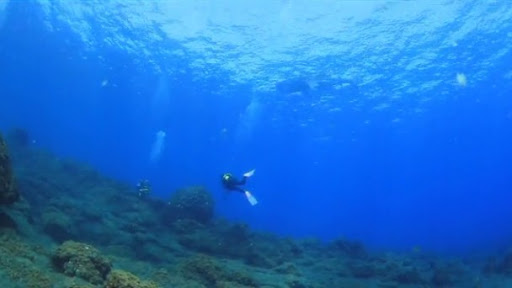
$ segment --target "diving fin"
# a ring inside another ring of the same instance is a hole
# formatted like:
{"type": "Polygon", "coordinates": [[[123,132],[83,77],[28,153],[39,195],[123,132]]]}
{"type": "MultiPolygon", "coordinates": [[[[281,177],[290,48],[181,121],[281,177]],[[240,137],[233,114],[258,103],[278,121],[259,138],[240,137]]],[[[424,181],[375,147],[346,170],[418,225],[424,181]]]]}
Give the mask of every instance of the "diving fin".
{"type": "Polygon", "coordinates": [[[247,199],[250,203],[253,206],[257,204],[258,204],[258,202],[254,196],[248,191],[246,189],[245,194],[245,195],[247,199]]]}
{"type": "Polygon", "coordinates": [[[252,170],[243,174],[244,177],[248,178],[252,176],[254,174],[255,170],[255,169],[252,170]]]}

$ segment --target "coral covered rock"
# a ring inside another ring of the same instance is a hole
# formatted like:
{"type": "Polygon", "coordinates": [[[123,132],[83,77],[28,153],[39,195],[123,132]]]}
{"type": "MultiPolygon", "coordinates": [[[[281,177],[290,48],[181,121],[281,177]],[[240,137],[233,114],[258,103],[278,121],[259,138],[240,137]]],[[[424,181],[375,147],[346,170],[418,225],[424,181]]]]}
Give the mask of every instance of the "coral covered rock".
{"type": "Polygon", "coordinates": [[[197,186],[181,189],[180,189],[173,194],[169,202],[168,213],[166,213],[164,221],[173,221],[181,219],[191,219],[203,224],[208,222],[214,217],[214,200],[212,196],[204,187],[197,186]]]}
{"type": "Polygon", "coordinates": [[[61,242],[68,240],[72,238],[74,234],[74,228],[71,221],[70,217],[66,214],[61,212],[53,207],[48,207],[50,208],[45,209],[42,216],[43,231],[55,240],[61,242]]]}
{"type": "Polygon", "coordinates": [[[219,220],[213,221],[205,228],[195,221],[191,220],[178,220],[174,222],[173,229],[177,234],[176,238],[179,244],[188,249],[201,253],[218,256],[233,258],[244,258],[252,257],[254,250],[253,238],[249,228],[246,224],[238,223],[231,223],[227,221],[219,220]]]}
{"type": "Polygon", "coordinates": [[[193,279],[208,287],[259,287],[255,280],[249,274],[242,272],[229,270],[224,267],[213,258],[205,255],[198,255],[183,262],[181,268],[181,272],[185,278],[193,279]]]}
{"type": "Polygon", "coordinates": [[[357,278],[368,278],[375,277],[377,274],[377,268],[371,263],[362,262],[356,261],[350,261],[347,263],[347,267],[351,274],[353,276],[357,278]]]}
{"type": "Polygon", "coordinates": [[[142,281],[137,277],[129,272],[118,270],[113,270],[109,275],[105,284],[105,288],[157,288],[158,286],[154,282],[146,281],[142,281]]]}
{"type": "Polygon", "coordinates": [[[76,276],[94,284],[100,284],[105,280],[112,267],[111,263],[109,259],[101,255],[99,251],[93,247],[89,245],[72,241],[66,241],[58,248],[52,258],[53,263],[60,271],[69,276],[76,276]]]}
{"type": "Polygon", "coordinates": [[[15,183],[12,171],[10,158],[9,157],[7,146],[4,140],[0,134],[0,204],[10,204],[14,202],[19,199],[19,193],[15,183]]]}
{"type": "Polygon", "coordinates": [[[404,268],[398,271],[393,275],[391,275],[391,279],[401,284],[421,284],[425,282],[417,269],[413,267],[414,268],[404,268]]]}
{"type": "Polygon", "coordinates": [[[431,284],[435,287],[450,287],[457,286],[463,279],[464,273],[464,269],[462,264],[456,261],[452,261],[444,263],[440,262],[436,263],[431,263],[431,267],[428,267],[434,270],[431,276],[431,284]]]}
{"type": "Polygon", "coordinates": [[[491,274],[512,275],[512,252],[510,251],[505,253],[502,257],[496,258],[489,258],[483,269],[484,273],[489,274],[491,274]]]}
{"type": "Polygon", "coordinates": [[[214,285],[215,283],[223,278],[224,271],[222,269],[213,258],[203,255],[199,255],[184,262],[182,267],[182,271],[186,278],[190,278],[198,280],[202,283],[206,285],[214,285]]]}
{"type": "Polygon", "coordinates": [[[332,241],[331,245],[334,250],[340,252],[345,255],[351,258],[359,259],[364,258],[368,255],[362,243],[358,242],[359,241],[354,241],[343,239],[337,239],[333,241],[332,241]]]}
{"type": "Polygon", "coordinates": [[[27,243],[15,233],[2,233],[0,236],[0,270],[1,274],[0,283],[0,287],[15,287],[38,288],[52,288],[55,279],[52,274],[45,270],[46,258],[46,252],[44,248],[27,243]]]}

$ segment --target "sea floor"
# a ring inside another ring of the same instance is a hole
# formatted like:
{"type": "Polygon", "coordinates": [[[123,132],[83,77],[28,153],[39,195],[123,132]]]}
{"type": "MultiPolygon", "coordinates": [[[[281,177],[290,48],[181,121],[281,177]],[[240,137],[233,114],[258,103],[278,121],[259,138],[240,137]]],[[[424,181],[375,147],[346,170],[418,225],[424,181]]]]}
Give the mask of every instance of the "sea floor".
{"type": "Polygon", "coordinates": [[[168,202],[139,196],[133,187],[106,177],[91,167],[69,159],[63,159],[49,152],[16,143],[9,146],[9,152],[17,185],[22,197],[13,204],[0,206],[0,287],[76,288],[95,287],[121,288],[152,287],[258,287],[275,288],[352,287],[356,288],[433,287],[463,287],[468,288],[493,287],[512,287],[512,254],[492,255],[488,258],[445,258],[417,250],[405,253],[367,251],[362,243],[349,239],[339,239],[325,244],[315,239],[294,239],[253,231],[246,224],[232,222],[215,217],[213,198],[204,187],[186,187],[175,192],[168,202]]]}

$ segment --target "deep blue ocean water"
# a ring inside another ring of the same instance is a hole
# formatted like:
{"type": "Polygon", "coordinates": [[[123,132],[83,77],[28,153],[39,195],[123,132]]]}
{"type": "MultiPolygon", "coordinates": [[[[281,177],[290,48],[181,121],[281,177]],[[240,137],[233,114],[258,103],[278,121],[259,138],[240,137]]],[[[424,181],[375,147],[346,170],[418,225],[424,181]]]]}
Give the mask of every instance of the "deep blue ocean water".
{"type": "Polygon", "coordinates": [[[501,249],[512,242],[512,33],[512,1],[334,1],[132,1],[1,1],[0,11],[0,130],[21,127],[29,131],[35,145],[90,164],[107,175],[135,185],[139,179],[150,179],[156,197],[166,198],[176,189],[190,185],[204,185],[214,194],[218,216],[248,223],[255,229],[300,237],[318,237],[326,240],[341,237],[361,240],[370,247],[403,250],[415,247],[449,253],[501,249]],[[228,171],[239,175],[252,169],[257,170],[246,186],[260,202],[252,208],[241,193],[226,196],[220,184],[220,175],[228,171]],[[166,132],[158,154],[154,149],[158,131],[166,132]]]}

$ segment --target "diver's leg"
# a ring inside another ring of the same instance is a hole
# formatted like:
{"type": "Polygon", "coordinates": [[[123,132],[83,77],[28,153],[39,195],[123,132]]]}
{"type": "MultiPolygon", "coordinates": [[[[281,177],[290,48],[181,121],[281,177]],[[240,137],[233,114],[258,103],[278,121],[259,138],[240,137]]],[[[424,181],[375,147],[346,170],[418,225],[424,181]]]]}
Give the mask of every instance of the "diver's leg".
{"type": "Polygon", "coordinates": [[[244,189],[240,187],[237,187],[233,190],[239,191],[237,192],[245,193],[246,189],[245,191],[244,189]]]}
{"type": "Polygon", "coordinates": [[[256,205],[258,202],[254,196],[247,190],[244,190],[244,189],[240,187],[235,187],[237,188],[236,190],[244,194],[247,199],[252,206],[256,205]]]}
{"type": "Polygon", "coordinates": [[[245,190],[244,193],[247,199],[250,203],[253,206],[257,204],[258,204],[258,202],[256,198],[247,190],[245,190]]]}

